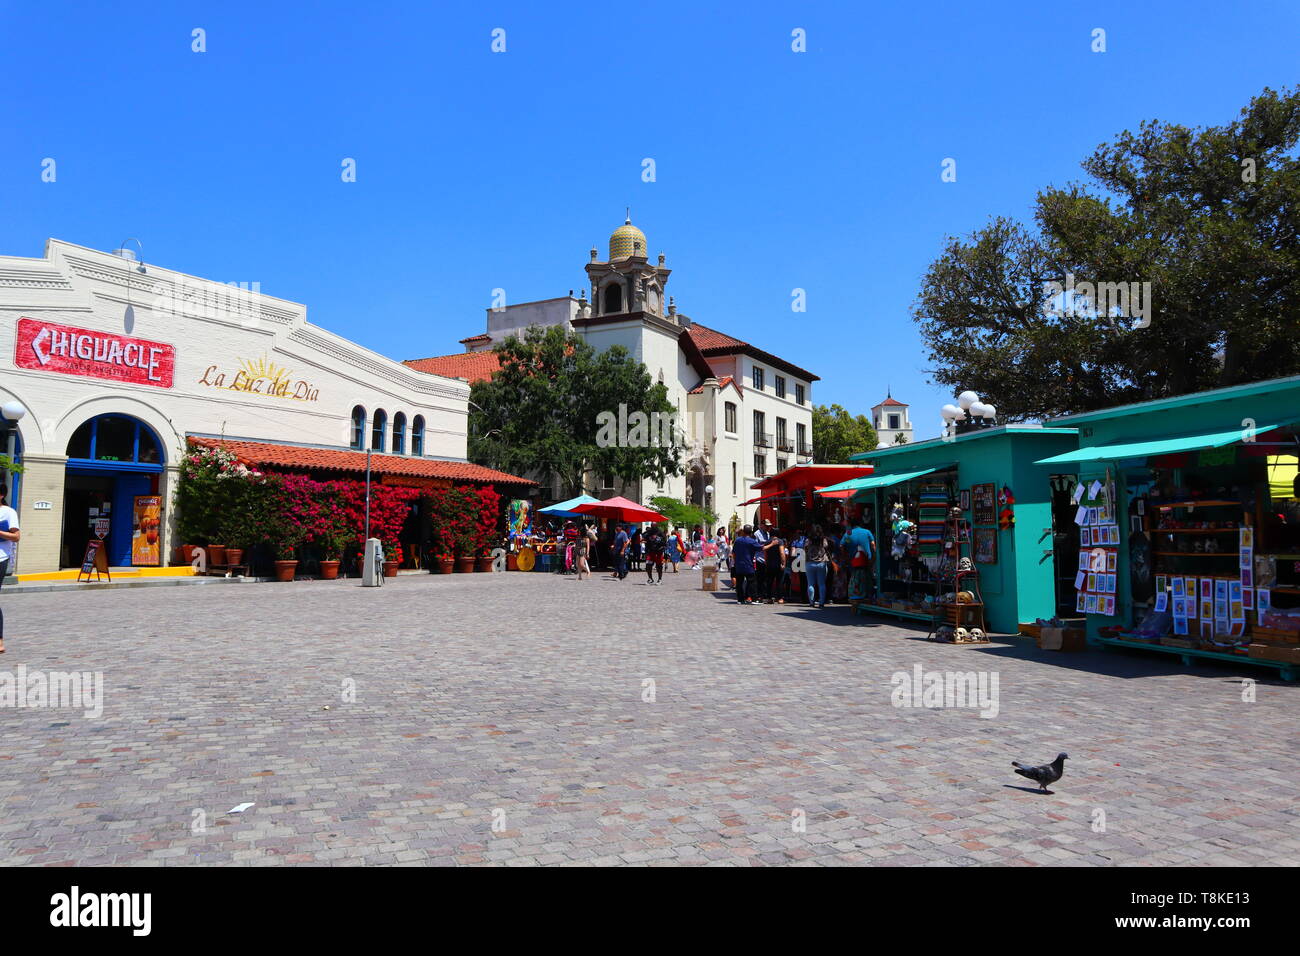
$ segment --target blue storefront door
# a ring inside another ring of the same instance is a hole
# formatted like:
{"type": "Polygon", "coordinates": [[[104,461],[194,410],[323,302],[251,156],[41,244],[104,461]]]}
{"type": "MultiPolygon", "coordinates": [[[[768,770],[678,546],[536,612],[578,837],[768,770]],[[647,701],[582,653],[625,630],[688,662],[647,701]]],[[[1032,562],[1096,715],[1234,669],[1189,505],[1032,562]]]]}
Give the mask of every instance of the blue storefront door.
{"type": "Polygon", "coordinates": [[[111,528],[108,545],[110,564],[118,567],[132,565],[131,555],[134,525],[134,498],[138,495],[149,495],[152,489],[152,481],[150,475],[120,475],[116,477],[112,498],[111,528]]]}

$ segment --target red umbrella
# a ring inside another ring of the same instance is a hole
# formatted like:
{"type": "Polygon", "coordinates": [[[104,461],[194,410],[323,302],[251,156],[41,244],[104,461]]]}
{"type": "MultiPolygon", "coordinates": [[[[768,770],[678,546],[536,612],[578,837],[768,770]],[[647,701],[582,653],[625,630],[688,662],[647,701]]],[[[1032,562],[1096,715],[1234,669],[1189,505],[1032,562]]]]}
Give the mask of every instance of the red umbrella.
{"type": "Polygon", "coordinates": [[[615,497],[601,502],[583,504],[573,508],[575,512],[609,518],[627,522],[646,522],[667,521],[665,516],[623,497],[615,497]]]}

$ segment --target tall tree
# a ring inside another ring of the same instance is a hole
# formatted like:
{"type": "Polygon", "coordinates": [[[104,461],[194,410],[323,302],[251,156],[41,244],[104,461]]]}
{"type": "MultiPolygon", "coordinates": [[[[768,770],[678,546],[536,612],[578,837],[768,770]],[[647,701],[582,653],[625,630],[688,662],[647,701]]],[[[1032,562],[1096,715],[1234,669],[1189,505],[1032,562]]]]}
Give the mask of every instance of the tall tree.
{"type": "Polygon", "coordinates": [[[878,444],[878,436],[869,418],[864,415],[853,415],[838,404],[814,406],[812,410],[812,432],[814,455],[818,462],[831,464],[848,463],[850,454],[874,450],[878,444]]]}
{"type": "Polygon", "coordinates": [[[609,419],[636,424],[640,412],[649,421],[669,422],[676,413],[664,386],[653,382],[647,369],[619,345],[598,354],[586,341],[558,326],[528,328],[523,338],[511,337],[496,347],[502,365],[491,381],[475,382],[471,390],[469,457],[474,462],[551,482],[558,477],[564,489],[575,495],[582,492],[585,473],[611,474],[629,482],[649,477],[659,481],[682,470],[683,444],[680,429],[627,429],[610,444],[609,419]]]}
{"type": "Polygon", "coordinates": [[[1263,90],[1226,126],[1195,129],[1151,121],[1099,148],[1081,164],[1094,184],[1046,188],[1035,198],[1035,229],[999,217],[964,241],[953,238],[926,274],[912,313],[927,340],[935,380],[953,388],[972,388],[998,405],[1002,419],[1015,421],[1300,373],[1300,162],[1294,152],[1300,137],[1300,91],[1263,90]],[[1059,294],[1068,277],[1079,283],[1120,283],[1150,292],[1140,315],[1132,302],[1124,317],[1095,289],[1070,299],[1059,294]]]}

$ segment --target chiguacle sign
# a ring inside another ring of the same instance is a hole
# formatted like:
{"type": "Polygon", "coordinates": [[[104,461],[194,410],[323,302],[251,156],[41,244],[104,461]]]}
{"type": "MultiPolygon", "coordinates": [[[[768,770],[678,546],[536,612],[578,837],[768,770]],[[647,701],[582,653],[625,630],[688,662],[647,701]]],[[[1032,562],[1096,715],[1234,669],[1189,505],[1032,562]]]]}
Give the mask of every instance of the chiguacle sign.
{"type": "Polygon", "coordinates": [[[14,362],[18,367],[165,388],[172,388],[175,363],[175,349],[167,344],[41,321],[24,317],[18,320],[14,362]]]}

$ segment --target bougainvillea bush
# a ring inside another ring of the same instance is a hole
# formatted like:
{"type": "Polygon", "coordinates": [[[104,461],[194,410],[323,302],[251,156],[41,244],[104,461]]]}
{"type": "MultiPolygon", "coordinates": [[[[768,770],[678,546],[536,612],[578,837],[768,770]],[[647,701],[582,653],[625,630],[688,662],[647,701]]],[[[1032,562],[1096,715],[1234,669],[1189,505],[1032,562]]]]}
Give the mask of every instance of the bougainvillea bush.
{"type": "MultiPolygon", "coordinates": [[[[306,545],[326,559],[338,560],[347,548],[364,546],[366,495],[365,482],[345,479],[320,480],[296,473],[261,473],[225,450],[192,445],[182,465],[177,493],[178,529],[184,543],[204,544],[215,542],[250,548],[268,542],[282,559],[295,557],[306,545]]],[[[490,487],[463,485],[432,490],[372,483],[370,494],[370,535],[382,541],[387,559],[401,562],[403,555],[399,539],[413,504],[422,498],[430,516],[434,547],[440,553],[485,554],[493,544],[499,522],[500,495],[490,487]]]]}

